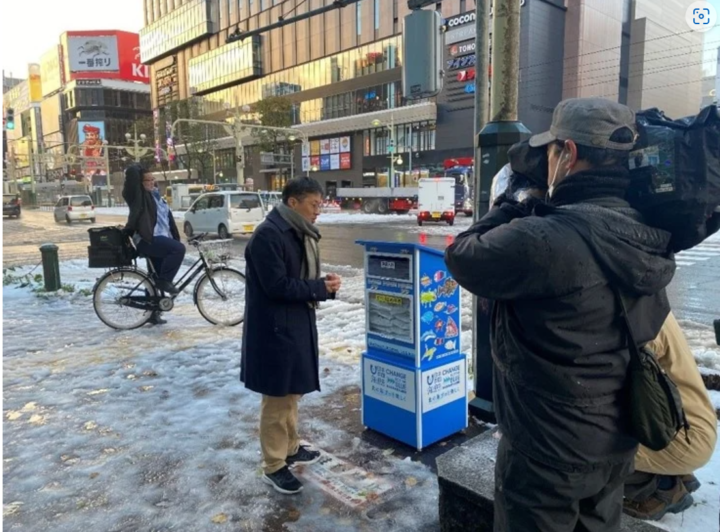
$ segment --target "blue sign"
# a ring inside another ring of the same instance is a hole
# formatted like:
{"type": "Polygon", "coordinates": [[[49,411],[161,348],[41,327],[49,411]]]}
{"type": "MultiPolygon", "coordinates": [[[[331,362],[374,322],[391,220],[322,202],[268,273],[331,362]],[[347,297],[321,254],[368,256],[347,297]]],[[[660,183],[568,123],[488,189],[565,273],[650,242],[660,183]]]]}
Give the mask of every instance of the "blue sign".
{"type": "Polygon", "coordinates": [[[454,70],[463,68],[472,67],[476,65],[476,55],[472,54],[447,60],[447,70],[454,70]]]}
{"type": "Polygon", "coordinates": [[[464,92],[468,94],[472,94],[475,93],[475,84],[473,83],[469,84],[467,84],[464,89],[464,92]]]}
{"type": "Polygon", "coordinates": [[[376,97],[376,93],[374,92],[369,92],[365,95],[365,99],[368,100],[375,99],[376,97]]]}
{"type": "Polygon", "coordinates": [[[320,158],[320,170],[322,171],[326,171],[331,169],[331,156],[329,155],[322,155],[320,158]]]}

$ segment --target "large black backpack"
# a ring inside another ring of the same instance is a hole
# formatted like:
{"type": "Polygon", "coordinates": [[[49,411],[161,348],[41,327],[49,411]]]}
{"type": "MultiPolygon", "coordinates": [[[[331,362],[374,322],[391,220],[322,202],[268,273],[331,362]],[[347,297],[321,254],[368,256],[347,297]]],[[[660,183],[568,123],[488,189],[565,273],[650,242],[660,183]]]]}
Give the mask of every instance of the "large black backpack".
{"type": "Polygon", "coordinates": [[[710,233],[706,224],[720,204],[720,114],[716,105],[703,108],[698,115],[675,120],[668,119],[661,110],[654,108],[637,113],[638,140],[634,150],[630,155],[631,185],[628,198],[631,204],[643,214],[647,224],[669,231],[672,235],[671,246],[675,252],[694,246],[710,233]]]}

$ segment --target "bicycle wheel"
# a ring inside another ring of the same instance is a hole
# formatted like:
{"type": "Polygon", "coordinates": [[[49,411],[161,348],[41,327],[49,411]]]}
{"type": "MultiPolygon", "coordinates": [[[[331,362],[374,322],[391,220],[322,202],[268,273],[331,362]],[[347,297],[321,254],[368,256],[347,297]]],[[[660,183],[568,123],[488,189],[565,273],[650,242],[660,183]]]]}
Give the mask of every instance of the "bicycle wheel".
{"type": "Polygon", "coordinates": [[[140,305],[147,303],[147,298],[156,296],[156,289],[153,283],[145,273],[138,270],[128,268],[111,270],[98,280],[93,290],[93,305],[98,318],[109,327],[119,330],[131,330],[142,326],[150,320],[153,311],[149,309],[135,308],[127,304],[128,298],[136,298],[140,305]]]}
{"type": "Polygon", "coordinates": [[[207,271],[200,277],[195,288],[195,302],[201,315],[209,322],[216,325],[233,326],[240,324],[244,319],[245,291],[245,276],[240,271],[226,267],[215,267],[209,275],[207,271]]]}

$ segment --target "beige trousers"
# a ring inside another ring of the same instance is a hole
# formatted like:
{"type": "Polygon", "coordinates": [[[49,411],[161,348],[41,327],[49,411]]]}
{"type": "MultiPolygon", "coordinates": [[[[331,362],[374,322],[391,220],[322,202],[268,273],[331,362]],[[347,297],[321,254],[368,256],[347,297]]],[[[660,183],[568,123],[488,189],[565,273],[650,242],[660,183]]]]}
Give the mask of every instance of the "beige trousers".
{"type": "Polygon", "coordinates": [[[272,474],[285,467],[287,457],[297,453],[299,446],[299,438],[297,430],[298,416],[298,402],[302,395],[290,395],[282,397],[263,395],[261,404],[260,425],[260,440],[263,459],[263,469],[265,474],[272,474]]]}

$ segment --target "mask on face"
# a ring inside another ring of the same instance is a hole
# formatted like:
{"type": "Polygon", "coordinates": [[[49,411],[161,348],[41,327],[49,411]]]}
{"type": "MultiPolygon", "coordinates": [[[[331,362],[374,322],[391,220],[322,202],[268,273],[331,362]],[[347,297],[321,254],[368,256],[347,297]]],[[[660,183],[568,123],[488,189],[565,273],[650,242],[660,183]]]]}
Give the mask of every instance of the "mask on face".
{"type": "MultiPolygon", "coordinates": [[[[567,161],[570,157],[570,153],[563,148],[551,180],[549,184],[548,192],[547,197],[551,199],[558,179],[558,172],[561,165],[567,161]]],[[[567,168],[563,177],[561,178],[564,179],[569,174],[570,168],[567,168]]]]}

